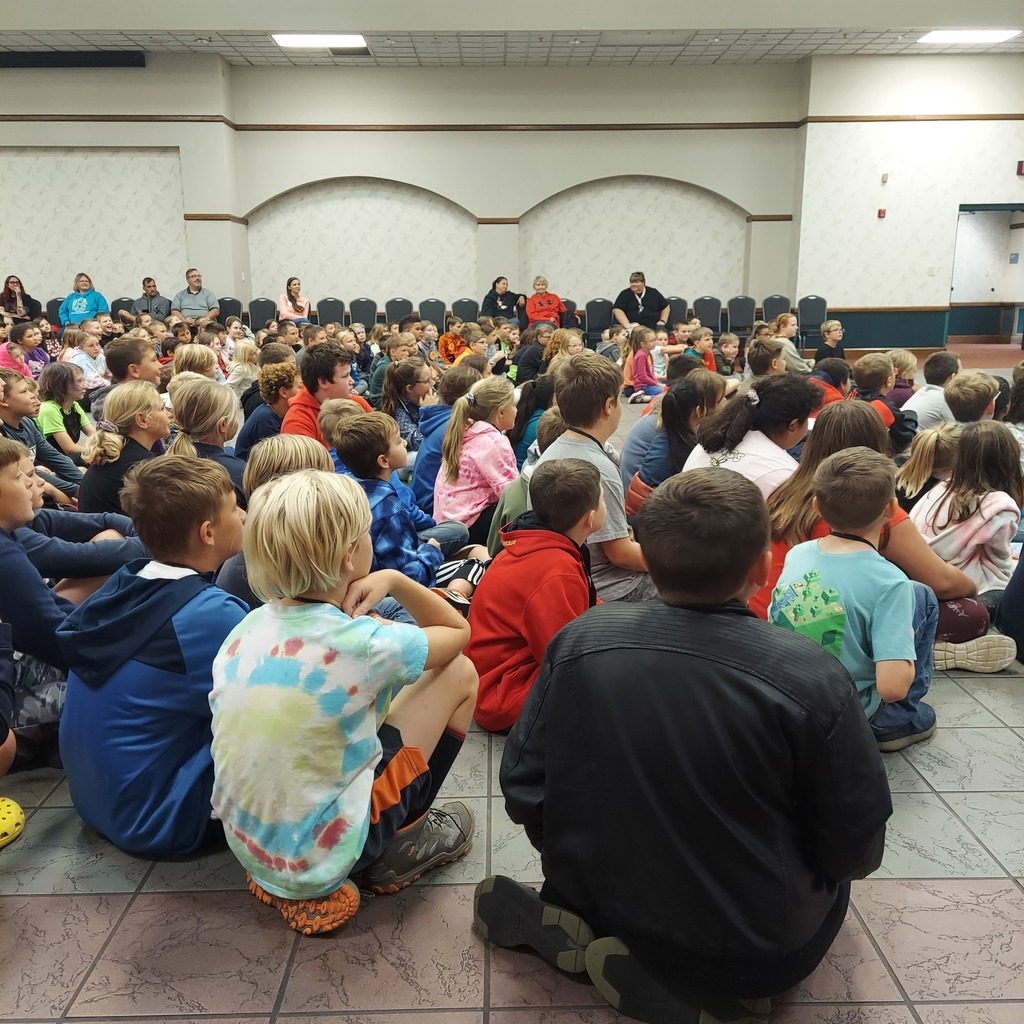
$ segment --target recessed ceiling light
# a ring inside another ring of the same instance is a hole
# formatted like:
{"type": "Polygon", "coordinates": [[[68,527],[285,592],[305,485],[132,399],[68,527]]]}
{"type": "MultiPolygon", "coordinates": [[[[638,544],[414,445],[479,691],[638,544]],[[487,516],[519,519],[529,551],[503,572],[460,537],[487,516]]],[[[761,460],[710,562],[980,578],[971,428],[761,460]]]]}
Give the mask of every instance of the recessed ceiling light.
{"type": "Polygon", "coordinates": [[[366,42],[363,36],[358,34],[278,34],[271,35],[274,42],[283,48],[320,49],[366,49],[366,42]]]}
{"type": "Polygon", "coordinates": [[[928,44],[993,44],[1007,41],[1021,34],[1021,30],[934,30],[921,37],[917,42],[928,44]]]}

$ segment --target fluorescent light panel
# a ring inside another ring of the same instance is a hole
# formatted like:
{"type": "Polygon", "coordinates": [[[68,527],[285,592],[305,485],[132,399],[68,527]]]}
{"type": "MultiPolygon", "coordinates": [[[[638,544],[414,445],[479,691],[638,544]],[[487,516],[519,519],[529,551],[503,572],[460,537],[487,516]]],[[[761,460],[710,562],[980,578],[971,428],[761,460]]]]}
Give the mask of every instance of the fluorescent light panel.
{"type": "Polygon", "coordinates": [[[1021,34],[1021,30],[934,30],[921,37],[917,42],[927,44],[995,44],[1010,40],[1021,34]]]}
{"type": "Polygon", "coordinates": [[[271,36],[274,42],[282,48],[317,49],[365,49],[367,44],[363,36],[358,34],[284,34],[278,33],[271,36]]]}

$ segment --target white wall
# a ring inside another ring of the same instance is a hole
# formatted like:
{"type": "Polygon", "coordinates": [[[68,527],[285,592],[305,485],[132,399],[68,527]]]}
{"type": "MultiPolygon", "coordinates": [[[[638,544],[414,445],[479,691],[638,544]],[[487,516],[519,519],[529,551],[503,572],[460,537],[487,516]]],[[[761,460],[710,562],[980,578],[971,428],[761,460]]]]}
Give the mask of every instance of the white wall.
{"type": "Polygon", "coordinates": [[[1010,242],[1009,231],[1010,213],[994,211],[960,212],[955,247],[951,301],[955,303],[973,302],[980,303],[1004,301],[1003,287],[1010,242]]]}
{"type": "Polygon", "coordinates": [[[414,302],[435,296],[449,301],[476,291],[476,219],[448,200],[417,188],[393,182],[364,178],[342,178],[308,185],[273,200],[250,214],[248,232],[254,294],[277,298],[284,290],[287,277],[300,276],[304,293],[314,300],[331,295],[346,300],[363,296],[377,299],[380,305],[390,297],[407,297],[414,302]]]}
{"type": "MultiPolygon", "coordinates": [[[[135,158],[140,151],[179,154],[178,172],[160,173],[160,189],[180,180],[181,208],[155,206],[144,216],[145,240],[135,233],[142,212],[121,203],[121,192],[100,181],[84,205],[74,189],[56,185],[47,201],[52,223],[80,224],[82,209],[115,226],[120,252],[68,250],[63,237],[42,256],[4,221],[4,252],[18,269],[38,292],[69,279],[85,256],[108,292],[130,291],[155,262],[165,292],[179,288],[186,265],[199,264],[213,290],[246,299],[255,291],[279,292],[281,276],[367,281],[346,257],[325,248],[328,233],[318,221],[305,263],[296,263],[299,252],[266,253],[263,237],[285,244],[268,203],[300,186],[353,177],[384,179],[395,196],[433,194],[465,210],[468,218],[523,218],[523,225],[481,225],[457,256],[422,261],[426,279],[409,280],[403,291],[479,293],[496,273],[532,275],[539,261],[553,281],[564,271],[576,298],[606,292],[638,264],[658,274],[689,276],[678,289],[690,293],[745,290],[759,298],[770,292],[825,294],[833,307],[947,305],[959,204],[1024,201],[1024,183],[1013,171],[1024,150],[1024,121],[966,118],[1017,113],[1024,90],[1024,57],[821,58],[799,65],[639,69],[354,69],[232,68],[211,57],[161,55],[145,69],[0,72],[0,113],[78,116],[96,120],[16,121],[4,125],[4,144],[14,150],[46,150],[48,156],[102,146],[135,158]],[[708,197],[710,219],[720,200],[752,215],[793,215],[793,222],[753,222],[741,241],[742,265],[690,267],[692,251],[724,248],[706,229],[688,230],[693,215],[676,211],[662,225],[649,217],[632,232],[630,188],[605,198],[628,249],[617,265],[585,250],[561,271],[531,225],[537,205],[595,180],[632,181],[654,177],[671,179],[708,197]],[[708,126],[671,131],[486,131],[476,126],[683,123],[708,126]],[[820,122],[813,118],[915,116],[923,113],[960,115],[965,120],[820,122]],[[181,214],[254,217],[250,228],[227,221],[188,221],[182,242],[181,214]],[[807,113],[813,120],[805,128],[728,128],[763,121],[795,124],[807,113]],[[116,118],[152,115],[168,120],[125,124],[116,118]],[[321,125],[329,131],[295,131],[291,125],[321,125]],[[655,262],[634,257],[643,241],[655,262]],[[213,119],[205,123],[173,120],[180,115],[213,119]],[[366,130],[334,130],[335,125],[366,126],[366,130]]],[[[372,232],[400,248],[405,209],[379,206],[372,232]]]]}
{"type": "Polygon", "coordinates": [[[92,277],[95,287],[110,301],[122,295],[139,296],[143,276],[154,276],[164,295],[171,296],[183,286],[183,269],[186,257],[182,184],[177,150],[126,148],[65,149],[2,147],[0,151],[0,176],[5,196],[5,214],[0,220],[0,249],[10,273],[18,273],[29,293],[45,304],[49,298],[66,295],[72,288],[74,274],[84,271],[92,277]]]}
{"type": "Polygon", "coordinates": [[[596,181],[572,188],[539,204],[521,218],[519,236],[519,280],[512,286],[529,294],[533,277],[540,273],[548,278],[552,292],[575,300],[581,308],[588,299],[600,296],[614,299],[628,283],[628,274],[641,268],[650,284],[667,296],[678,295],[691,300],[707,293],[725,300],[742,292],[747,225],[743,209],[703,189],[656,177],[630,176],[596,181]]]}
{"type": "MultiPolygon", "coordinates": [[[[1004,262],[1004,273],[1002,293],[1003,301],[1017,305],[1024,305],[1024,227],[1013,228],[1009,233],[1007,253],[1004,262]],[[1019,258],[1016,264],[1009,264],[1009,253],[1019,253],[1019,258]]],[[[1012,218],[1013,223],[1019,223],[1020,214],[1015,214],[1012,218]]]]}

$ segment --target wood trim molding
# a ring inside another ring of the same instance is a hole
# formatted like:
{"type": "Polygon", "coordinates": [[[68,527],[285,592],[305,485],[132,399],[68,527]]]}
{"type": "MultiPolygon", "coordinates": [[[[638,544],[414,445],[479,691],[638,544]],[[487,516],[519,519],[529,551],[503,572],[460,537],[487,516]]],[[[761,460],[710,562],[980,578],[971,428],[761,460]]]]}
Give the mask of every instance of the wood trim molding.
{"type": "Polygon", "coordinates": [[[477,218],[477,225],[518,225],[521,218],[513,217],[508,218],[477,218]]]}
{"type": "Polygon", "coordinates": [[[1017,223],[1011,223],[1009,226],[1011,230],[1019,229],[1024,227],[1024,222],[1019,222],[1017,223]]]}
{"type": "Polygon", "coordinates": [[[747,223],[773,222],[790,222],[794,220],[793,215],[789,214],[766,214],[764,215],[749,215],[745,218],[747,223]]]}
{"type": "Polygon", "coordinates": [[[0,123],[46,122],[91,123],[221,123],[235,131],[237,127],[235,123],[223,115],[175,114],[156,115],[130,114],[0,114],[0,123]]]}
{"type": "Polygon", "coordinates": [[[225,213],[207,213],[203,214],[197,213],[184,213],[184,221],[203,221],[207,222],[212,221],[237,223],[246,227],[249,223],[247,218],[225,213]]]}
{"type": "Polygon", "coordinates": [[[1011,302],[998,301],[982,302],[954,302],[950,301],[950,308],[1014,308],[1018,304],[1011,302]]]}
{"type": "Polygon", "coordinates": [[[798,125],[822,123],[863,123],[886,122],[921,122],[944,121],[1024,121],[1024,112],[1015,114],[896,114],[874,115],[809,115],[801,120],[798,125]]]}

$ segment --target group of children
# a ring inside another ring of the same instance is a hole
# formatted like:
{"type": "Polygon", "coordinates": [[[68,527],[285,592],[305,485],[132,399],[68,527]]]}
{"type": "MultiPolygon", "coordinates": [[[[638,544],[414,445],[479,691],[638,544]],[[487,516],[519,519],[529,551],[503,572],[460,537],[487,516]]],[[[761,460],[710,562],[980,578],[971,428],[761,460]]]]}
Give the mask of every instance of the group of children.
{"type": "Polygon", "coordinates": [[[510,733],[500,774],[509,812],[543,854],[546,882],[541,894],[502,877],[481,881],[474,904],[478,930],[497,945],[528,945],[561,969],[588,973],[614,1007],[645,1020],[765,1019],[762,1001],[813,971],[843,923],[851,880],[877,868],[891,805],[879,755],[930,737],[937,723],[926,698],[933,664],[991,670],[1013,641],[989,630],[1024,499],[1020,446],[1007,426],[991,421],[998,389],[956,369],[944,378],[943,399],[961,426],[920,431],[898,472],[899,428],[912,420],[893,401],[894,359],[872,353],[850,370],[834,346],[801,373],[786,368],[789,338],[763,330],[747,344],[688,322],[669,335],[634,327],[625,364],[585,350],[579,332],[542,322],[516,340],[512,324],[484,316],[435,338],[414,316],[382,336],[377,366],[365,330],[289,326],[249,354],[241,337],[233,349],[256,374],[229,387],[233,366],[211,341],[172,345],[174,441],[155,350],[140,335],[109,342],[95,432],[77,397],[87,378],[57,372],[41,378],[47,438],[31,425],[39,409],[26,374],[0,368],[0,557],[36,579],[24,585],[46,614],[0,605],[0,774],[14,759],[21,693],[63,704],[58,742],[74,805],[88,825],[128,852],[157,857],[190,855],[225,840],[247,871],[250,892],[305,935],[334,931],[358,911],[361,890],[392,893],[470,849],[476,823],[462,801],[434,804],[472,723],[510,733]],[[87,581],[33,541],[47,450],[66,459],[80,505],[125,513],[86,540],[111,546],[87,581]],[[644,896],[621,870],[639,833],[679,896],[644,896]],[[620,426],[624,387],[653,398],[620,457],[609,442],[620,426]],[[955,634],[951,604],[971,601],[971,637],[955,634]]]}

